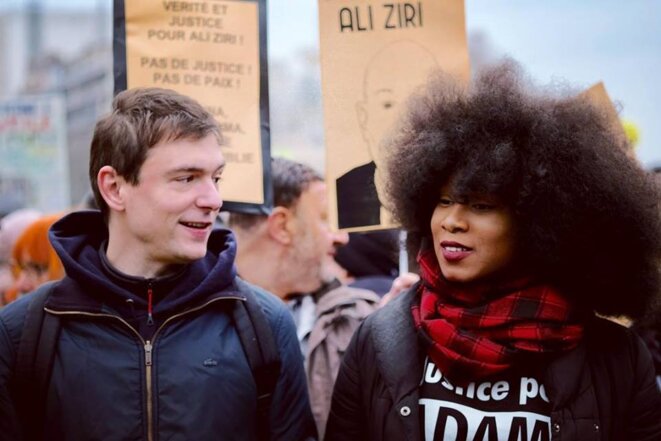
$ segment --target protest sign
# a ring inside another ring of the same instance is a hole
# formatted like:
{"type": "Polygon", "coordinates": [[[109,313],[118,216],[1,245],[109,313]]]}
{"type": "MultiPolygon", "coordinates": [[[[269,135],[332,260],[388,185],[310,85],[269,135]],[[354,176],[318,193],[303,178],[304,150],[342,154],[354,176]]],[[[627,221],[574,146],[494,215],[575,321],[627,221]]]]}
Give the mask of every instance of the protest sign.
{"type": "Polygon", "coordinates": [[[379,144],[391,128],[403,109],[403,104],[412,92],[426,83],[431,72],[440,69],[464,82],[469,80],[469,64],[463,0],[428,0],[397,2],[378,0],[319,0],[320,42],[326,149],[326,175],[330,196],[329,212],[335,226],[348,231],[370,230],[394,227],[389,215],[380,202],[384,181],[383,152],[379,144]]]}
{"type": "Polygon", "coordinates": [[[68,169],[68,155],[66,147],[66,110],[63,96],[51,95],[27,96],[0,100],[0,197],[11,197],[22,206],[34,208],[44,212],[53,212],[63,210],[70,206],[69,176],[68,169]]]}
{"type": "Polygon", "coordinates": [[[627,141],[625,130],[619,117],[618,112],[607,92],[603,82],[598,82],[580,94],[579,96],[587,98],[590,102],[602,112],[610,128],[620,144],[625,145],[627,141]]]}
{"type": "Polygon", "coordinates": [[[223,151],[227,164],[220,188],[226,210],[259,213],[267,213],[272,203],[272,191],[270,183],[270,150],[266,42],[266,0],[147,0],[135,1],[115,0],[114,8],[115,24],[114,35],[115,91],[138,87],[160,87],[172,89],[194,98],[213,114],[220,124],[223,141],[223,151]]]}

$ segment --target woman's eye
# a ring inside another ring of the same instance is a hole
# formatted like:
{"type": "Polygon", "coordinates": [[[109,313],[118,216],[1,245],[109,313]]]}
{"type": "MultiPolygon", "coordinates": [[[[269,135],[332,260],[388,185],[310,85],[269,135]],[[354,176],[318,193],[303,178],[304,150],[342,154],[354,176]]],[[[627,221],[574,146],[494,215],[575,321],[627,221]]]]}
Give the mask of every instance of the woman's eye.
{"type": "Polygon", "coordinates": [[[441,198],[437,204],[443,207],[449,207],[451,204],[452,206],[452,200],[448,198],[441,198]]]}
{"type": "Polygon", "coordinates": [[[493,209],[494,207],[494,205],[483,203],[476,203],[472,204],[473,209],[477,210],[478,211],[488,211],[493,209]]]}

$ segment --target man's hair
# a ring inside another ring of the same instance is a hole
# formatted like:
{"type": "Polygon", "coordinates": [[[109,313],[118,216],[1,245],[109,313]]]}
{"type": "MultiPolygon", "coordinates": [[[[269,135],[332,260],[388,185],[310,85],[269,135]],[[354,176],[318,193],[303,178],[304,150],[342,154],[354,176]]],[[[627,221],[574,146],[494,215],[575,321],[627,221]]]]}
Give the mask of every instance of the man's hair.
{"type": "Polygon", "coordinates": [[[603,314],[640,317],[659,291],[659,265],[661,250],[660,194],[650,178],[634,159],[627,157],[626,146],[615,135],[601,111],[582,97],[555,97],[548,93],[539,93],[524,84],[523,77],[516,63],[509,61],[482,73],[471,88],[462,90],[440,77],[430,83],[426,91],[413,99],[396,136],[391,139],[387,190],[389,206],[395,217],[415,238],[415,247],[431,238],[430,219],[439,199],[441,186],[450,182],[456,197],[469,199],[471,195],[484,194],[495,196],[514,213],[517,257],[531,274],[558,287],[577,303],[603,314]]]}
{"type": "Polygon", "coordinates": [[[91,145],[89,172],[90,181],[95,201],[106,218],[109,209],[98,188],[97,177],[99,170],[106,165],[112,166],[117,173],[133,185],[138,184],[140,170],[146,158],[148,150],[161,142],[188,139],[198,140],[212,134],[221,142],[220,128],[212,115],[193,99],[171,90],[155,88],[134,88],[119,93],[113,100],[111,113],[99,120],[96,125],[91,145]]]}
{"type": "MultiPolygon", "coordinates": [[[[274,200],[274,207],[280,206],[287,208],[292,208],[297,202],[303,192],[314,182],[323,181],[323,177],[316,171],[312,168],[304,164],[278,157],[274,157],[271,161],[271,172],[274,200]]],[[[265,219],[265,216],[261,215],[238,213],[231,213],[228,225],[232,228],[240,228],[246,230],[252,228],[261,220],[265,219]]]]}

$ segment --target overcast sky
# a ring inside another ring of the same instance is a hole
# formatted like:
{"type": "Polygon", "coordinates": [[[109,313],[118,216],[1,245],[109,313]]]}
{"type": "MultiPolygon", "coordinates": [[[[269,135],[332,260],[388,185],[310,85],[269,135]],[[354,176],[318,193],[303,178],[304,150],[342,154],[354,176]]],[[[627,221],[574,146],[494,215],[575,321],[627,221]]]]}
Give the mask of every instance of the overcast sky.
{"type": "MultiPolygon", "coordinates": [[[[641,139],[637,154],[644,163],[661,162],[661,88],[658,84],[661,70],[661,2],[654,0],[555,0],[551,2],[528,0],[465,0],[468,32],[482,31],[488,38],[494,50],[500,54],[508,54],[520,62],[537,81],[544,84],[561,78],[578,88],[585,88],[600,80],[604,81],[611,98],[622,105],[621,116],[638,124],[641,139]]],[[[286,57],[304,48],[318,48],[317,0],[270,0],[268,4],[269,20],[269,50],[272,57],[286,57]]],[[[60,7],[111,7],[111,0],[42,0],[44,4],[60,7]]],[[[0,0],[0,8],[29,2],[29,0],[0,0]]]]}
{"type": "MultiPolygon", "coordinates": [[[[468,32],[481,31],[487,36],[495,51],[502,55],[508,54],[523,64],[527,71],[541,84],[563,80],[578,88],[586,88],[599,81],[604,81],[610,96],[621,105],[621,116],[634,122],[640,129],[639,157],[644,163],[661,162],[661,61],[661,2],[654,0],[556,0],[552,2],[524,0],[466,0],[466,16],[468,32]]],[[[272,56],[284,56],[298,47],[318,47],[317,2],[313,0],[271,0],[269,7],[269,49],[272,56]]]]}

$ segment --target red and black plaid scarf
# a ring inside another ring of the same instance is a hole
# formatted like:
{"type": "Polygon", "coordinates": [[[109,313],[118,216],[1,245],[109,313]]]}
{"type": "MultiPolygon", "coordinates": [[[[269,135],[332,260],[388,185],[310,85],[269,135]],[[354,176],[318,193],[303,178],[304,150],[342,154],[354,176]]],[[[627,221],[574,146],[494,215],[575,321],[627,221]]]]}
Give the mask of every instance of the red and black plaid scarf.
{"type": "Polygon", "coordinates": [[[422,250],[418,257],[422,281],[419,288],[421,301],[411,308],[417,330],[429,344],[428,354],[443,374],[455,382],[484,378],[505,370],[534,354],[545,356],[559,353],[575,348],[583,336],[582,321],[570,306],[567,300],[551,287],[544,285],[533,285],[528,281],[520,280],[507,286],[472,288],[468,289],[448,283],[442,276],[434,250],[422,250]]]}

